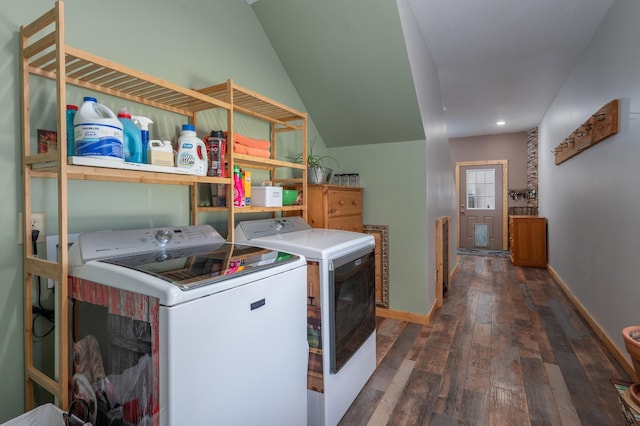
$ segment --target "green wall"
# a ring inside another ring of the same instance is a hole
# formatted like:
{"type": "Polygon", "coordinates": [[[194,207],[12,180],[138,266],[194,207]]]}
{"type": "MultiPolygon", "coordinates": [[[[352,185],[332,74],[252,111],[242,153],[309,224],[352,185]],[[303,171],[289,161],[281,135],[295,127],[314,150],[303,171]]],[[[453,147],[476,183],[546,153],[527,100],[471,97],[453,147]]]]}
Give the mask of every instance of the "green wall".
{"type": "Polygon", "coordinates": [[[358,172],[360,176],[360,185],[364,187],[363,218],[364,224],[373,225],[387,225],[389,229],[389,304],[391,309],[425,315],[430,308],[425,275],[427,261],[426,257],[428,232],[425,218],[427,170],[424,166],[426,158],[426,142],[422,140],[399,143],[391,143],[329,149],[330,154],[339,159],[340,167],[336,173],[358,172]]]}

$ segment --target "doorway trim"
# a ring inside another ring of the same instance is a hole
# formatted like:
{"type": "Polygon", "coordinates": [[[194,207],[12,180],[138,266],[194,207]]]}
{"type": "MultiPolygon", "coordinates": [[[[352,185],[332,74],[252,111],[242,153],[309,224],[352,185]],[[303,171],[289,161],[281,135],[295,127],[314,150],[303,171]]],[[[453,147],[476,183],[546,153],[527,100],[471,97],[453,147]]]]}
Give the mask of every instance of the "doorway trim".
{"type": "Polygon", "coordinates": [[[471,166],[502,165],[502,211],[502,234],[502,250],[508,250],[508,201],[507,197],[508,191],[508,160],[504,159],[505,160],[491,160],[479,161],[457,162],[455,164],[455,172],[456,202],[456,208],[458,216],[457,225],[457,233],[458,239],[457,244],[459,249],[461,244],[460,235],[460,178],[459,176],[461,167],[471,166]]]}

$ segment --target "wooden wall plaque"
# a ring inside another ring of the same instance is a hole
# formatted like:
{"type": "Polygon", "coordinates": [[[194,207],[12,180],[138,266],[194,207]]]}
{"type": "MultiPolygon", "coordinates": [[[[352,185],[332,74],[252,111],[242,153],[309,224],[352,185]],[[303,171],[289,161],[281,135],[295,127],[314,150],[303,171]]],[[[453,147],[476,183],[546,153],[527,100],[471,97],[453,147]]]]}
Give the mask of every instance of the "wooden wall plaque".
{"type": "Polygon", "coordinates": [[[564,162],[588,148],[613,135],[618,132],[619,118],[619,101],[615,99],[606,104],[595,113],[554,149],[555,159],[555,164],[558,165],[564,162]]]}

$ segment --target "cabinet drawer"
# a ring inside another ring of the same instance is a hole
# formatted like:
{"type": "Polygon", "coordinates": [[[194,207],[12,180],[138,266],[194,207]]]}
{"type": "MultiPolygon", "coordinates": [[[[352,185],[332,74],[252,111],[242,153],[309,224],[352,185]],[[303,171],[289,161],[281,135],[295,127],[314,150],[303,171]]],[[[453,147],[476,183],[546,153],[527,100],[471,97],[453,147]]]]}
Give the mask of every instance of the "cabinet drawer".
{"type": "Polygon", "coordinates": [[[362,232],[362,214],[357,214],[355,215],[345,215],[337,217],[333,217],[329,219],[328,224],[328,228],[349,231],[358,232],[362,232]]]}
{"type": "Polygon", "coordinates": [[[329,217],[339,216],[347,214],[362,213],[362,192],[350,191],[330,191],[328,195],[328,209],[329,217]]]}

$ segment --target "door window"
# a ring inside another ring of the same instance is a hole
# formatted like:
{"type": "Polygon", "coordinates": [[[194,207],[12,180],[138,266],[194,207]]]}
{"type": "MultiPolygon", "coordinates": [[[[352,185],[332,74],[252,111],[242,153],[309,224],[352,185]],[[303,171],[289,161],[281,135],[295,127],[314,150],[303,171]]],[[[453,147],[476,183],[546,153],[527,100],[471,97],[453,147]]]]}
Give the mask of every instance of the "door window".
{"type": "Polygon", "coordinates": [[[466,188],[467,210],[495,210],[495,169],[470,169],[466,171],[466,188]]]}

